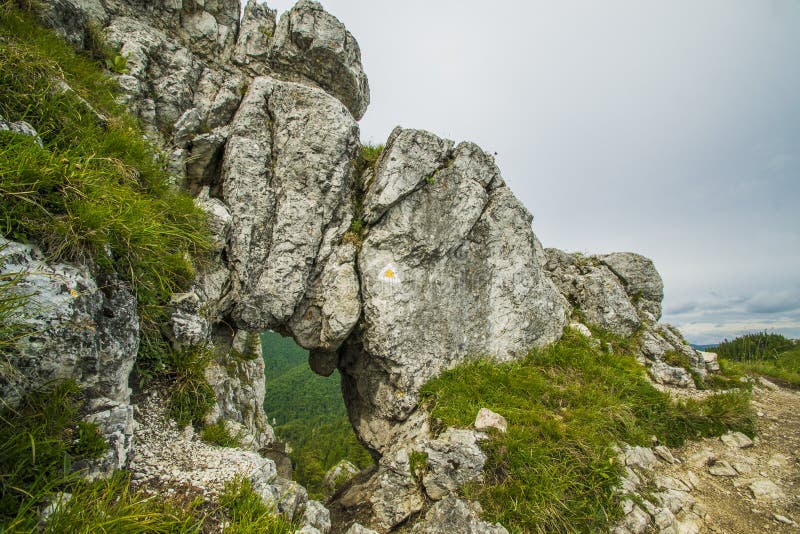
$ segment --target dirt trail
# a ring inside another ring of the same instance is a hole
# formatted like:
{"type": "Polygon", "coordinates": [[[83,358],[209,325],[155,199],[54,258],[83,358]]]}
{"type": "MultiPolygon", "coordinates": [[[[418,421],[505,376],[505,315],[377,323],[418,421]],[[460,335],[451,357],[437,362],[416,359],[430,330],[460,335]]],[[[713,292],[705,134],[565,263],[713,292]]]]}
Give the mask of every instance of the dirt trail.
{"type": "Polygon", "coordinates": [[[664,463],[655,469],[655,474],[692,481],[691,495],[706,512],[700,527],[700,532],[732,534],[745,534],[761,532],[781,533],[800,532],[800,392],[780,388],[764,380],[753,392],[753,406],[758,416],[758,437],[750,444],[746,440],[736,443],[728,436],[725,443],[719,438],[691,442],[671,452],[681,463],[675,464],[664,463]]]}

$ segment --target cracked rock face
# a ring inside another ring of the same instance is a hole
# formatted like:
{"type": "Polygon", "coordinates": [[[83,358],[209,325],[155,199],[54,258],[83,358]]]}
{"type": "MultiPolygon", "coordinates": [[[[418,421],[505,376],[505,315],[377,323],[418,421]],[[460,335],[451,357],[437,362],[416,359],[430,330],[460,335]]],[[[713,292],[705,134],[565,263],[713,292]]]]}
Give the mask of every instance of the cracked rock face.
{"type": "Polygon", "coordinates": [[[565,323],[564,301],[543,271],[543,253],[531,229],[531,216],[503,183],[492,158],[471,143],[463,143],[451,150],[452,143],[426,132],[395,130],[375,169],[375,177],[365,197],[365,205],[377,220],[368,232],[358,257],[364,320],[341,357],[343,389],[350,416],[359,435],[374,451],[386,451],[393,443],[425,434],[425,418],[416,413],[419,387],[443,370],[477,355],[488,355],[502,362],[522,355],[532,348],[558,339],[565,323]]]}
{"type": "Polygon", "coordinates": [[[647,365],[652,379],[659,384],[683,388],[695,388],[694,380],[689,370],[669,364],[664,360],[671,352],[688,361],[693,371],[703,378],[708,371],[719,371],[715,361],[706,359],[686,342],[675,327],[658,322],[661,315],[661,302],[663,298],[663,282],[651,260],[634,253],[617,253],[595,256],[584,256],[580,254],[571,254],[552,248],[546,250],[547,260],[545,266],[550,276],[564,296],[584,320],[620,336],[639,335],[640,360],[647,365]]]}
{"type": "Polygon", "coordinates": [[[360,48],[354,37],[337,18],[326,12],[318,2],[310,0],[300,0],[292,9],[283,14],[277,26],[269,53],[270,66],[276,71],[301,77],[314,83],[343,102],[356,120],[361,119],[369,103],[369,88],[367,78],[362,68],[360,48]]]}
{"type": "Polygon", "coordinates": [[[129,378],[139,346],[139,323],[135,297],[121,282],[112,279],[97,281],[87,268],[65,264],[48,262],[37,248],[0,238],[0,273],[17,281],[10,291],[24,299],[21,306],[15,313],[23,334],[10,357],[0,362],[0,402],[15,407],[26,393],[44,388],[54,381],[73,380],[80,386],[86,398],[86,419],[96,424],[111,447],[102,457],[79,467],[91,478],[111,475],[114,470],[126,467],[132,446],[133,412],[130,402],[129,378]]]}
{"type": "Polygon", "coordinates": [[[238,295],[234,316],[250,329],[256,331],[273,328],[296,333],[296,340],[307,349],[336,350],[353,326],[359,315],[354,267],[354,248],[340,242],[351,221],[352,162],[358,145],[358,127],[342,104],[321,90],[299,84],[258,77],[253,82],[234,119],[222,166],[223,198],[231,213],[233,226],[228,253],[238,295]],[[325,303],[335,298],[335,305],[325,303]]]}

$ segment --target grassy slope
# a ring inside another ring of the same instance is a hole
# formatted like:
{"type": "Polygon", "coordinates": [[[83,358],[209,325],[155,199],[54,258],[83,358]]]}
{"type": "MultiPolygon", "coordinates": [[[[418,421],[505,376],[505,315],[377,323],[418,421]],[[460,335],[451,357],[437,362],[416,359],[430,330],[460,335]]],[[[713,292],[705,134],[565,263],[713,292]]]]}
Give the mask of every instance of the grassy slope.
{"type": "Polygon", "coordinates": [[[269,331],[261,336],[266,369],[266,386],[265,409],[268,416],[277,420],[275,430],[280,438],[289,442],[293,448],[292,458],[295,469],[295,478],[308,489],[311,494],[318,497],[323,493],[322,480],[327,470],[343,459],[347,459],[361,467],[372,465],[371,457],[358,441],[349,422],[343,402],[338,371],[328,378],[314,374],[308,366],[308,353],[291,340],[269,331]]]}
{"type": "Polygon", "coordinates": [[[551,347],[533,352],[523,361],[501,365],[478,360],[445,373],[425,386],[422,397],[430,406],[432,417],[443,428],[447,426],[470,427],[480,407],[486,407],[505,416],[509,423],[508,433],[486,442],[484,446],[489,458],[485,470],[486,482],[465,488],[466,497],[480,500],[488,519],[500,522],[515,532],[561,532],[602,530],[619,515],[619,504],[613,490],[619,480],[620,470],[613,447],[618,441],[649,445],[652,434],[670,446],[680,445],[685,439],[708,435],[718,435],[731,428],[753,435],[754,428],[749,406],[749,394],[745,391],[715,395],[703,401],[673,402],[649,383],[641,366],[623,344],[615,343],[613,353],[593,347],[586,338],[569,330],[560,342],[551,347]]]}
{"type": "MultiPolygon", "coordinates": [[[[204,214],[194,206],[191,197],[172,188],[158,151],[145,140],[136,122],[116,103],[117,85],[102,69],[102,55],[79,54],[10,1],[0,0],[0,115],[10,121],[26,120],[38,131],[45,146],[40,148],[32,138],[0,131],[0,233],[15,240],[36,242],[52,260],[87,262],[99,273],[115,274],[130,284],[138,299],[143,335],[137,366],[140,373],[160,379],[165,373],[183,389],[202,385],[195,379],[197,355],[172,353],[159,330],[170,295],[186,285],[209,242],[204,214]],[[85,102],[107,118],[101,121],[85,102]],[[74,92],[60,90],[64,81],[74,92]]],[[[112,480],[90,483],[80,480],[70,467],[77,462],[97,456],[107,447],[93,425],[80,421],[82,399],[76,384],[66,382],[32,394],[15,409],[0,407],[0,532],[200,532],[207,524],[227,522],[226,532],[292,532],[296,526],[271,515],[247,484],[232,484],[217,504],[184,503],[170,498],[154,499],[130,490],[128,476],[120,472],[112,480]],[[56,491],[70,491],[74,497],[44,526],[39,525],[39,510],[56,491]]],[[[13,351],[18,330],[11,320],[21,301],[12,291],[18,279],[6,276],[0,282],[0,359],[13,351]]]]}

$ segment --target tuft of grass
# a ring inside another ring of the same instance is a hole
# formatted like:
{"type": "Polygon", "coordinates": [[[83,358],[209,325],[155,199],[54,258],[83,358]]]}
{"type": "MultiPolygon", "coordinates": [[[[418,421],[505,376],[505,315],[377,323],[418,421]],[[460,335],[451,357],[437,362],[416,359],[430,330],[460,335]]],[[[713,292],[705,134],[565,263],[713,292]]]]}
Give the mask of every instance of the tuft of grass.
{"type": "Polygon", "coordinates": [[[353,164],[354,172],[354,183],[352,203],[353,203],[353,218],[348,230],[343,237],[343,241],[352,243],[359,249],[363,241],[367,226],[363,218],[364,209],[363,204],[366,186],[364,180],[364,176],[367,170],[374,170],[376,164],[384,149],[384,145],[363,145],[357,155],[353,164]]]}
{"type": "Polygon", "coordinates": [[[276,514],[274,510],[266,506],[259,495],[253,489],[251,483],[248,479],[239,479],[226,484],[224,491],[220,498],[220,506],[229,521],[225,530],[225,534],[280,534],[293,532],[300,527],[282,516],[276,514]]]}
{"type": "Polygon", "coordinates": [[[189,424],[202,424],[202,420],[214,405],[216,398],[215,393],[205,377],[205,370],[213,357],[213,350],[207,347],[197,346],[171,353],[169,368],[170,377],[173,383],[169,409],[170,416],[181,426],[185,426],[189,424]]]}
{"type": "Polygon", "coordinates": [[[212,444],[224,447],[241,447],[241,437],[238,435],[232,435],[226,426],[223,420],[221,420],[214,424],[204,426],[201,432],[201,438],[205,441],[212,444]]]}
{"type": "Polygon", "coordinates": [[[79,411],[83,403],[78,386],[73,381],[65,381],[43,390],[34,392],[25,397],[16,409],[5,407],[0,413],[0,508],[0,523],[7,532],[24,531],[33,528],[38,520],[37,510],[49,493],[67,486],[76,480],[77,476],[72,469],[73,464],[79,460],[97,458],[107,449],[107,445],[94,424],[79,420],[79,411]]]}
{"type": "Polygon", "coordinates": [[[421,451],[412,451],[409,458],[410,470],[411,474],[418,480],[421,480],[428,468],[428,454],[421,451]]]}
{"type": "Polygon", "coordinates": [[[615,487],[619,484],[621,470],[613,447],[620,442],[649,446],[652,434],[671,447],[695,437],[717,435],[734,429],[753,435],[755,429],[747,391],[718,394],[702,400],[675,401],[652,386],[634,357],[636,342],[601,337],[601,348],[594,347],[588,339],[569,329],[559,343],[533,352],[524,360],[500,365],[480,359],[445,372],[422,388],[422,399],[428,406],[432,419],[441,419],[444,426],[470,427],[480,407],[487,407],[505,416],[509,424],[508,432],[482,444],[488,456],[484,484],[470,484],[462,490],[467,498],[480,500],[488,520],[500,522],[513,532],[598,531],[606,529],[621,513],[615,487]]]}
{"type": "Polygon", "coordinates": [[[58,508],[42,530],[47,533],[61,533],[90,534],[99,532],[142,533],[200,533],[205,519],[200,509],[202,498],[197,498],[188,502],[181,502],[176,499],[149,496],[143,492],[133,491],[130,487],[130,473],[118,472],[111,479],[92,482],[81,481],[71,488],[72,498],[58,508]]]}
{"type": "Polygon", "coordinates": [[[100,61],[110,57],[117,71],[125,66],[103,46],[99,32],[94,32],[92,51],[80,54],[52,32],[41,27],[31,15],[16,8],[13,2],[0,0],[0,115],[11,121],[26,120],[36,129],[45,145],[42,149],[29,137],[0,132],[0,232],[11,239],[39,244],[51,259],[88,263],[97,271],[115,274],[130,284],[138,299],[143,341],[137,367],[142,377],[149,378],[163,369],[165,344],[160,332],[170,295],[187,287],[210,244],[206,217],[187,194],[177,191],[170,183],[163,155],[145,138],[136,120],[117,102],[118,85],[103,69],[100,61]]]}

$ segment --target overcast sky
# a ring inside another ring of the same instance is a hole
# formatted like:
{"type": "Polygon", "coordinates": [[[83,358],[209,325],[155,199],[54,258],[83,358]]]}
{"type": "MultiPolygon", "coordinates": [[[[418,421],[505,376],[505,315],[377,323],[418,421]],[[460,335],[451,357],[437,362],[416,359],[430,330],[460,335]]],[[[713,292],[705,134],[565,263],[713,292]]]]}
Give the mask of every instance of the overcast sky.
{"type": "MultiPolygon", "coordinates": [[[[326,9],[343,21],[359,42],[371,89],[371,104],[361,124],[363,142],[382,143],[395,125],[426,129],[455,141],[472,140],[496,155],[506,182],[534,215],[533,229],[545,246],[589,253],[636,251],[653,259],[665,283],[664,319],[680,327],[691,342],[704,343],[762,328],[800,338],[800,0],[587,0],[545,1],[322,0],[326,9]]],[[[293,0],[268,1],[281,14],[293,0]]]]}

